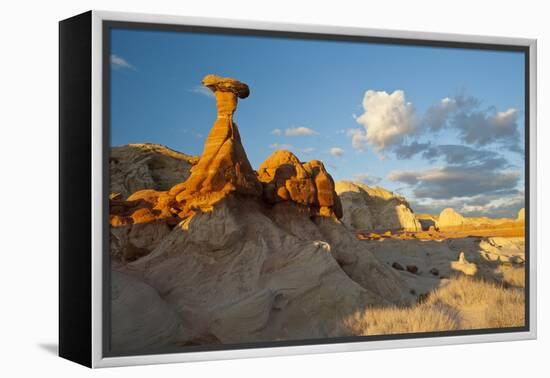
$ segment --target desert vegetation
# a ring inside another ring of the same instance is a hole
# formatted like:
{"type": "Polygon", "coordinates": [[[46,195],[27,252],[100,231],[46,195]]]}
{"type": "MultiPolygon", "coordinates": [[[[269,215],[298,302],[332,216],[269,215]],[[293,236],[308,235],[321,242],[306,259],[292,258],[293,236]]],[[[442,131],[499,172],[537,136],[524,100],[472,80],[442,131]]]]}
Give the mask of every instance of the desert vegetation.
{"type": "MultiPolygon", "coordinates": [[[[433,290],[421,298],[417,304],[410,306],[371,307],[356,313],[344,320],[344,325],[348,333],[354,335],[361,335],[402,334],[409,333],[491,328],[520,327],[524,325],[525,319],[525,305],[523,287],[508,288],[501,284],[482,279],[475,278],[462,275],[456,275],[451,278],[440,287],[433,290]]],[[[513,273],[507,278],[515,283],[520,284],[519,269],[506,270],[513,273]]]]}

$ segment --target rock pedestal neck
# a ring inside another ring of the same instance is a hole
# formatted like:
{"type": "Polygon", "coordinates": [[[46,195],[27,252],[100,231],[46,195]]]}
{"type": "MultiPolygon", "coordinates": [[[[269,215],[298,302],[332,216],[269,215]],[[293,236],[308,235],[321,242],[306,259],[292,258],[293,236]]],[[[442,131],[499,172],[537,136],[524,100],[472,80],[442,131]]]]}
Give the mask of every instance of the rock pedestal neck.
{"type": "Polygon", "coordinates": [[[247,98],[250,92],[246,84],[231,78],[225,78],[210,74],[204,77],[201,83],[214,93],[217,104],[217,118],[207,138],[204,149],[199,161],[191,170],[190,177],[184,182],[173,187],[169,193],[174,196],[177,202],[181,204],[185,212],[196,210],[210,210],[214,204],[218,202],[229,193],[234,192],[246,195],[259,197],[262,192],[262,187],[253,170],[242,145],[237,125],[233,121],[233,115],[237,107],[238,98],[247,98]]]}

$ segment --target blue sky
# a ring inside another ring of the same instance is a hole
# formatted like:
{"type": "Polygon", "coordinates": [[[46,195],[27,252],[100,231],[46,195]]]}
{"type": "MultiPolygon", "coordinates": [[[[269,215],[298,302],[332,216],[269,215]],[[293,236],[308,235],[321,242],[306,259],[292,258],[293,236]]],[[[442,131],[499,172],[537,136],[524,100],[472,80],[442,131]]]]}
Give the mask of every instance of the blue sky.
{"type": "Polygon", "coordinates": [[[321,159],[335,180],[347,179],[381,186],[405,195],[416,212],[438,212],[449,205],[468,215],[513,216],[523,204],[524,178],[523,126],[524,118],[524,59],[522,53],[311,40],[157,31],[114,29],[111,33],[111,145],[148,142],[163,144],[188,154],[201,155],[204,140],[215,119],[215,101],[199,82],[208,73],[237,78],[250,86],[251,96],[240,102],[235,116],[249,160],[256,169],[276,148],[290,149],[302,160],[321,159]]]}

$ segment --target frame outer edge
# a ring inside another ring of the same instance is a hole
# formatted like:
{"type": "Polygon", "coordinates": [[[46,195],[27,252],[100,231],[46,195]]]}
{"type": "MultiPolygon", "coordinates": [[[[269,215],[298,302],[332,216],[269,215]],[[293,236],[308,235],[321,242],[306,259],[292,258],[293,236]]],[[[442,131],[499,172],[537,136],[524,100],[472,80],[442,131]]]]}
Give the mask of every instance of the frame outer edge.
{"type": "Polygon", "coordinates": [[[103,11],[92,11],[92,272],[92,367],[110,367],[236,359],[247,358],[359,351],[412,347],[455,345],[470,343],[510,341],[536,339],[536,275],[537,220],[536,139],[536,92],[537,64],[536,39],[473,35],[397,30],[386,30],[352,27],[344,27],[309,24],[298,24],[164,15],[103,11]],[[337,344],[321,344],[279,347],[211,351],[116,357],[103,358],[102,295],[102,219],[102,140],[102,24],[104,20],[166,24],[184,24],[188,25],[275,31],[317,33],[343,35],[364,35],[374,37],[418,39],[437,41],[514,45],[528,47],[530,62],[529,68],[530,100],[529,108],[530,122],[529,128],[530,164],[530,204],[529,211],[530,233],[530,328],[528,332],[476,335],[444,336],[415,339],[369,341],[337,344]]]}
{"type": "Polygon", "coordinates": [[[102,123],[102,42],[101,17],[98,12],[92,10],[92,63],[92,128],[91,132],[92,142],[92,236],[92,335],[92,368],[98,367],[103,357],[103,338],[102,315],[103,311],[102,300],[102,291],[103,277],[102,272],[103,256],[102,245],[103,237],[102,232],[103,224],[103,197],[102,146],[103,142],[102,123]]]}
{"type": "Polygon", "coordinates": [[[537,277],[538,233],[538,219],[537,205],[538,201],[537,194],[538,190],[537,169],[537,101],[537,78],[538,74],[537,70],[538,66],[537,57],[537,40],[531,40],[529,46],[529,61],[530,65],[529,70],[529,86],[530,92],[529,115],[530,125],[529,123],[530,138],[529,142],[530,160],[529,172],[530,176],[530,184],[529,199],[530,203],[529,210],[529,230],[530,234],[529,243],[530,248],[529,253],[530,260],[529,269],[530,280],[529,285],[530,295],[529,299],[530,307],[530,330],[529,332],[533,339],[537,339],[537,277]]]}

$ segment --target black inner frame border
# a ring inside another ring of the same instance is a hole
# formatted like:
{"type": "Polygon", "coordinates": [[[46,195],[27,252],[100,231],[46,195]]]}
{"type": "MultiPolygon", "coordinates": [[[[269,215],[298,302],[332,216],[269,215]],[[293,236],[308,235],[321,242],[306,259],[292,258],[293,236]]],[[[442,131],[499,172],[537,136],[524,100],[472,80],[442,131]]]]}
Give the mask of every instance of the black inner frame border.
{"type": "Polygon", "coordinates": [[[277,31],[236,28],[138,22],[103,20],[102,25],[102,123],[103,141],[102,150],[103,194],[102,251],[103,255],[102,278],[102,351],[103,357],[116,357],[161,354],[179,354],[183,353],[266,348],[318,345],[373,341],[417,339],[424,338],[523,332],[530,332],[530,141],[530,47],[495,43],[463,42],[391,37],[378,37],[302,32],[277,31]],[[467,49],[512,52],[519,52],[524,54],[524,133],[525,167],[524,165],[525,198],[525,325],[521,327],[495,328],[382,335],[295,340],[188,346],[139,351],[127,353],[113,353],[110,349],[111,321],[111,278],[110,274],[111,268],[109,236],[110,232],[108,195],[110,186],[109,161],[110,153],[111,88],[110,67],[111,45],[111,29],[120,29],[196,33],[220,35],[227,35],[326,41],[338,41],[377,44],[426,47],[467,49]]]}

